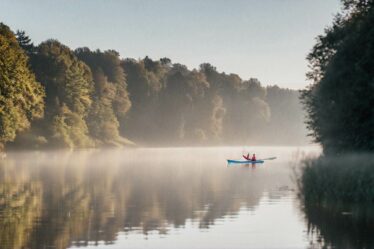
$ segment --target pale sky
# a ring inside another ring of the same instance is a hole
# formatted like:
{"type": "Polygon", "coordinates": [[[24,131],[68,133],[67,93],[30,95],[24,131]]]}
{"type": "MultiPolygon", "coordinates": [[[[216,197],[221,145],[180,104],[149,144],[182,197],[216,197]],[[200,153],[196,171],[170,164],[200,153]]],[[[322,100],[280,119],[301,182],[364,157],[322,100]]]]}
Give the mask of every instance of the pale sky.
{"type": "Polygon", "coordinates": [[[195,68],[205,61],[215,65],[218,70],[228,73],[236,73],[244,79],[252,77],[257,78],[265,85],[277,84],[282,87],[297,89],[303,88],[307,83],[305,75],[308,69],[305,57],[315,43],[315,37],[323,32],[324,28],[331,24],[334,16],[340,9],[340,0],[169,0],[36,0],[0,0],[0,21],[11,27],[14,31],[18,29],[25,30],[36,44],[49,38],[57,39],[73,49],[84,46],[94,49],[114,49],[121,53],[121,57],[143,58],[147,55],[154,59],[167,57],[176,62],[195,68]]]}

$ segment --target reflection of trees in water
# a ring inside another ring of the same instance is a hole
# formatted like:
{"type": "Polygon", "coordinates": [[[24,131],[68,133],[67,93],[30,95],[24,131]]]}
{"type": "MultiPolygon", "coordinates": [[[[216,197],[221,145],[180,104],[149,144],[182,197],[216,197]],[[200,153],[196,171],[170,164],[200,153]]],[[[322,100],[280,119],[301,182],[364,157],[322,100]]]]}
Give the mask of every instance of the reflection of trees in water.
{"type": "MultiPolygon", "coordinates": [[[[215,171],[210,167],[196,167],[192,165],[185,165],[190,168],[180,167],[176,165],[148,165],[141,164],[131,167],[118,167],[113,175],[111,184],[101,188],[102,194],[90,192],[90,196],[95,196],[97,204],[91,207],[97,220],[104,213],[112,210],[111,215],[118,224],[110,224],[116,229],[110,229],[97,221],[95,230],[110,231],[119,231],[123,226],[128,231],[140,229],[145,233],[151,230],[157,230],[161,233],[166,233],[168,225],[176,227],[184,226],[187,219],[193,219],[199,222],[201,227],[208,227],[209,224],[213,224],[214,220],[227,214],[237,212],[243,199],[237,198],[238,195],[249,198],[249,206],[257,204],[262,194],[262,185],[256,184],[255,177],[251,180],[243,176],[243,172],[236,171],[229,174],[219,169],[215,171]],[[102,207],[103,203],[108,204],[108,192],[111,196],[111,209],[102,207]]],[[[94,185],[102,181],[100,171],[103,170],[99,167],[91,172],[94,185]]],[[[103,239],[101,234],[98,239],[103,239]]]]}
{"type": "Polygon", "coordinates": [[[304,209],[308,225],[308,231],[311,238],[311,248],[328,248],[351,249],[355,249],[374,248],[374,205],[361,205],[351,206],[342,204],[333,206],[327,205],[323,207],[319,207],[312,205],[307,205],[304,209]]]}
{"type": "Polygon", "coordinates": [[[41,207],[42,185],[36,180],[30,179],[25,171],[17,167],[13,164],[8,164],[6,165],[0,164],[0,243],[1,241],[0,248],[10,248],[15,249],[24,248],[28,241],[33,227],[33,221],[40,217],[41,207]]]}
{"type": "Polygon", "coordinates": [[[83,246],[101,241],[113,244],[119,231],[128,231],[138,230],[146,234],[153,229],[166,234],[169,226],[183,227],[188,219],[199,223],[199,228],[208,228],[218,219],[229,214],[236,214],[243,205],[250,209],[257,205],[263,193],[266,183],[263,176],[257,177],[256,172],[245,168],[230,170],[214,165],[192,165],[187,163],[147,164],[139,162],[125,163],[117,158],[105,158],[98,153],[81,152],[83,153],[35,153],[19,156],[12,162],[10,158],[5,166],[1,168],[0,198],[2,210],[9,210],[15,218],[7,220],[2,217],[0,222],[4,224],[0,228],[1,243],[11,245],[11,248],[54,246],[56,248],[66,248],[74,241],[75,245],[83,246]],[[10,198],[12,192],[17,193],[18,198],[10,198]],[[20,209],[14,208],[16,201],[20,209]],[[36,163],[30,166],[31,160],[36,163]],[[22,171],[22,178],[18,175],[22,171]],[[12,178],[7,176],[13,173],[12,178]],[[23,202],[19,202],[22,196],[23,202]]]}

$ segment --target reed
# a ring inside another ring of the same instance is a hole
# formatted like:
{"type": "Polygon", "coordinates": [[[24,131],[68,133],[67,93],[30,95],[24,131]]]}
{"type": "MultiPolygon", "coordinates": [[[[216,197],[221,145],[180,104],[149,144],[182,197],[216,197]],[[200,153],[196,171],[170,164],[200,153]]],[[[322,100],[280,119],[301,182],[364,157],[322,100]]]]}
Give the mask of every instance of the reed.
{"type": "Polygon", "coordinates": [[[319,204],[329,202],[346,202],[353,203],[374,202],[374,154],[351,154],[347,155],[330,157],[323,156],[313,159],[306,159],[302,161],[303,166],[299,184],[301,197],[308,203],[319,204]]]}

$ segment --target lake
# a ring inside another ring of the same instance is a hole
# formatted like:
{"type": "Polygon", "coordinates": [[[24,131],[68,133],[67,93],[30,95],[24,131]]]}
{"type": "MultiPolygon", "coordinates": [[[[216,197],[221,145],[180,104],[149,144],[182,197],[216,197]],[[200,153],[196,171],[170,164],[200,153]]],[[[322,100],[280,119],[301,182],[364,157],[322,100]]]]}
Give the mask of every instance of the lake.
{"type": "MultiPolygon", "coordinates": [[[[0,248],[108,248],[317,248],[321,248],[324,243],[323,230],[319,231],[318,225],[312,223],[304,211],[297,197],[295,174],[298,170],[298,160],[306,155],[318,155],[321,150],[317,147],[251,147],[249,153],[255,152],[258,158],[276,156],[277,160],[267,161],[261,165],[226,165],[226,159],[239,159],[244,151],[242,147],[219,147],[217,148],[178,148],[94,150],[39,152],[11,152],[0,164],[0,248]]],[[[350,219],[347,215],[342,218],[350,219]]]]}

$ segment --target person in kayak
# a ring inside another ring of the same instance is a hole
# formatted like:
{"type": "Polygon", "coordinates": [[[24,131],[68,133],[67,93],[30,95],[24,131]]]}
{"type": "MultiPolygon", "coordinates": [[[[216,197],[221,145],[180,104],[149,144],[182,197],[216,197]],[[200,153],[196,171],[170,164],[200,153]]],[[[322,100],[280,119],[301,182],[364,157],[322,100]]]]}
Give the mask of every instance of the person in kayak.
{"type": "Polygon", "coordinates": [[[251,160],[249,156],[249,153],[246,154],[248,155],[243,155],[243,158],[249,161],[251,160]]]}
{"type": "Polygon", "coordinates": [[[256,157],[255,154],[253,154],[251,160],[252,161],[256,161],[256,157]]]}

